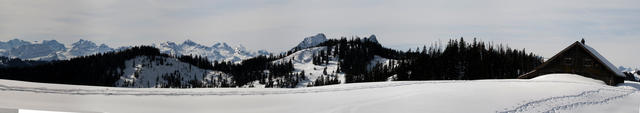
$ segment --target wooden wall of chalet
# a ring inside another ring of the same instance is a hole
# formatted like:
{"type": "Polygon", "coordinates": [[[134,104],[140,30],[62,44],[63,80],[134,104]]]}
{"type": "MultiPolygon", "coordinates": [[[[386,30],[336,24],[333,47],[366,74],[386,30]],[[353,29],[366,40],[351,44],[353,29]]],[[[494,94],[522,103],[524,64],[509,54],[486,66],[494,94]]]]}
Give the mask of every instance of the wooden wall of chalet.
{"type": "Polygon", "coordinates": [[[575,45],[570,48],[562,53],[558,54],[556,58],[552,59],[545,65],[541,67],[537,67],[537,69],[527,74],[523,75],[518,78],[533,78],[541,75],[555,73],[571,73],[576,74],[595,79],[601,80],[610,85],[615,85],[619,83],[623,82],[623,80],[616,76],[614,72],[610,71],[605,65],[599,62],[597,58],[588,53],[585,48],[579,47],[581,45],[575,45]]]}

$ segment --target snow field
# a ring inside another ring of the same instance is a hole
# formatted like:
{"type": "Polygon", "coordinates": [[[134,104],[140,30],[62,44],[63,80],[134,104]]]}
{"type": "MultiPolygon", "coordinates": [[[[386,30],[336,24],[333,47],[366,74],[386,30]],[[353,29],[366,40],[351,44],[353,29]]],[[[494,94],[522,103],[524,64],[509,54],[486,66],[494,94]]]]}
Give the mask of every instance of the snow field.
{"type": "Polygon", "coordinates": [[[84,86],[49,84],[4,80],[0,80],[0,103],[0,107],[60,111],[92,111],[116,113],[127,112],[207,112],[244,113],[258,112],[267,113],[295,113],[300,112],[323,113],[385,113],[392,112],[415,113],[433,112],[442,113],[482,112],[521,113],[556,112],[581,113],[631,113],[638,112],[640,83],[634,82],[628,82],[615,87],[590,83],[558,81],[523,80],[515,79],[503,80],[447,81],[403,81],[345,84],[316,87],[287,89],[273,88],[206,88],[184,89],[130,88],[119,88],[84,86]]]}

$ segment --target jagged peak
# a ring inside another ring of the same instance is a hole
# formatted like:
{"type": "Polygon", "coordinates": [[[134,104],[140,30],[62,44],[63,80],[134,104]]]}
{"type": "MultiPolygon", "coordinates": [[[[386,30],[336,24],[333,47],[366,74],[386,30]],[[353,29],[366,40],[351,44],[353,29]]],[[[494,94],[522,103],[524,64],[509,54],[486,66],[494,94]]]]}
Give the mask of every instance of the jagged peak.
{"type": "Polygon", "coordinates": [[[372,42],[376,42],[377,44],[378,41],[375,35],[373,34],[367,38],[366,39],[372,42]]]}
{"type": "Polygon", "coordinates": [[[319,44],[324,42],[328,40],[325,35],[326,34],[320,33],[317,34],[313,36],[305,37],[303,41],[298,44],[295,48],[302,49],[311,47],[316,46],[319,44]]]}
{"type": "Polygon", "coordinates": [[[222,42],[217,42],[211,46],[214,48],[233,48],[227,44],[228,43],[222,42]]]}
{"type": "Polygon", "coordinates": [[[102,49],[107,49],[112,50],[114,49],[105,44],[99,44],[101,45],[97,48],[102,49]]]}
{"type": "Polygon", "coordinates": [[[42,43],[45,44],[49,44],[53,43],[58,44],[62,44],[56,40],[43,40],[42,43]]]}
{"type": "MultiPolygon", "coordinates": [[[[80,40],[72,44],[72,46],[89,45],[87,46],[98,46],[93,42],[88,40],[80,39],[78,39],[80,40]]],[[[59,43],[55,40],[52,40],[48,41],[44,40],[43,43],[59,43]]]]}
{"type": "Polygon", "coordinates": [[[182,44],[183,45],[187,45],[192,46],[197,45],[199,44],[189,39],[185,40],[182,44]]]}
{"type": "Polygon", "coordinates": [[[31,42],[23,40],[16,38],[13,39],[9,40],[8,39],[7,43],[31,43],[31,42]]]}
{"type": "Polygon", "coordinates": [[[162,46],[174,46],[178,45],[174,42],[170,41],[167,41],[160,44],[162,46]]]}

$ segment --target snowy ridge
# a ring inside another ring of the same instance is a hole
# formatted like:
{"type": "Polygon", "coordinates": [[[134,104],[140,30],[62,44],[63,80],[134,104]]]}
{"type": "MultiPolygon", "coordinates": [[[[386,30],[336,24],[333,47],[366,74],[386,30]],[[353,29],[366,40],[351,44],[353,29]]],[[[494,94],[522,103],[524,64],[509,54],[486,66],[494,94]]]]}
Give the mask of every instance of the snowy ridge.
{"type": "Polygon", "coordinates": [[[182,62],[175,58],[162,57],[140,56],[130,60],[125,61],[126,68],[121,72],[124,73],[116,83],[116,87],[126,87],[145,88],[168,87],[172,86],[162,86],[169,84],[175,84],[177,83],[168,83],[172,79],[179,79],[177,84],[185,85],[191,85],[190,81],[191,82],[196,82],[201,85],[214,87],[216,86],[220,86],[221,82],[230,81],[230,76],[222,72],[202,69],[187,63],[182,62]]]}

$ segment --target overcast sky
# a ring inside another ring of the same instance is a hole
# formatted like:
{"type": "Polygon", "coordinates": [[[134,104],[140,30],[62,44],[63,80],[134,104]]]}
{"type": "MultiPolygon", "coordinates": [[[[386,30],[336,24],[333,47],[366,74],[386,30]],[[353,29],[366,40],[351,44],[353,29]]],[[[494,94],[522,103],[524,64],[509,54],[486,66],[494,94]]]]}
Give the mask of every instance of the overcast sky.
{"type": "Polygon", "coordinates": [[[226,42],[233,45],[241,44],[252,50],[263,49],[273,52],[278,52],[290,49],[305,37],[324,32],[329,38],[376,35],[382,44],[388,47],[406,50],[406,49],[459,37],[471,38],[476,37],[484,41],[507,44],[513,48],[523,49],[546,57],[550,57],[575,41],[585,38],[588,43],[616,65],[640,67],[640,51],[640,9],[640,0],[451,0],[417,0],[413,1],[397,0],[275,0],[254,1],[244,0],[205,0],[199,1],[177,0],[17,0],[1,0],[0,5],[0,42],[16,38],[30,41],[54,39],[67,44],[83,39],[91,40],[97,43],[104,43],[113,47],[158,43],[168,41],[180,42],[189,39],[201,44],[210,45],[216,42],[226,42]]]}

